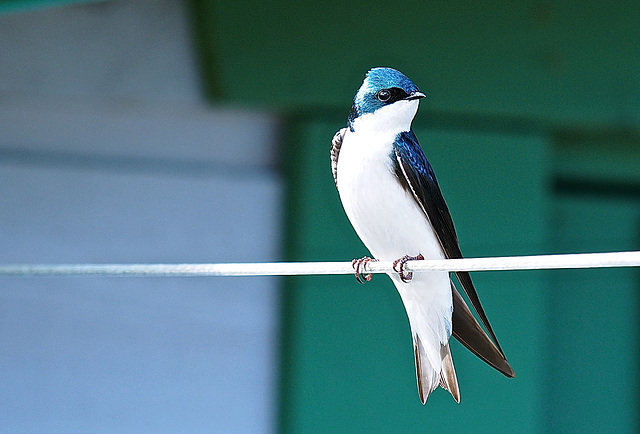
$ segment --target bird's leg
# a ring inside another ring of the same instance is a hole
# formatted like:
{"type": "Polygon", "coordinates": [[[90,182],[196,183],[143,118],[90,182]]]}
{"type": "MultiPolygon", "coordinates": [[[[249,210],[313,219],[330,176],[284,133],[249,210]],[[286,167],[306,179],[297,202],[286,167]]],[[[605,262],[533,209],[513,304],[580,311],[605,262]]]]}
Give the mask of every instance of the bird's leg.
{"type": "Polygon", "coordinates": [[[424,260],[423,254],[419,254],[416,256],[412,256],[406,255],[394,261],[393,266],[394,271],[396,271],[403,282],[407,283],[412,280],[413,272],[406,272],[404,268],[406,262],[414,260],[424,260]]]}
{"type": "Polygon", "coordinates": [[[365,255],[364,257],[357,259],[352,260],[352,265],[355,271],[355,276],[358,282],[362,284],[371,280],[372,278],[372,273],[365,274],[361,274],[366,271],[367,264],[373,261],[377,262],[379,260],[371,258],[365,255]]]}

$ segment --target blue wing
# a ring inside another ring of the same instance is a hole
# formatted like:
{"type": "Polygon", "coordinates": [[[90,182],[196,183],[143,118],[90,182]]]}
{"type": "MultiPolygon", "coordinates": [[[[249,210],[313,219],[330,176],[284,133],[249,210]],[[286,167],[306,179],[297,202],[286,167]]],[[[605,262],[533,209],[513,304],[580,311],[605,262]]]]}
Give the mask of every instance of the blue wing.
{"type": "MultiPolygon", "coordinates": [[[[441,192],[434,172],[423,152],[413,131],[399,133],[394,144],[394,170],[399,181],[405,189],[410,192],[423,211],[434,229],[446,257],[451,259],[456,258],[462,258],[457,236],[450,213],[441,192]]],[[[506,375],[513,376],[513,371],[506,361],[505,357],[482,306],[470,276],[468,272],[455,272],[456,276],[483,324],[493,340],[495,347],[488,340],[469,311],[463,300],[454,288],[454,298],[453,331],[455,337],[477,355],[506,375]],[[500,358],[491,347],[495,348],[499,351],[500,358]]]]}

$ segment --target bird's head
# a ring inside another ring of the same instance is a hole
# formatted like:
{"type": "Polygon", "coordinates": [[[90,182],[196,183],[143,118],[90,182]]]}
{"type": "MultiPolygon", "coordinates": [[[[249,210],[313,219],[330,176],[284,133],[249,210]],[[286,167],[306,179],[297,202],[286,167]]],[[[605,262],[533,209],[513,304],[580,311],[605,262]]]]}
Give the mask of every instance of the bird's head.
{"type": "Polygon", "coordinates": [[[358,118],[372,117],[375,113],[379,123],[397,123],[402,126],[407,125],[407,131],[420,103],[417,101],[425,96],[412,81],[399,71],[386,67],[378,67],[370,70],[366,75],[362,85],[355,96],[349,117],[349,125],[352,131],[358,118]]]}

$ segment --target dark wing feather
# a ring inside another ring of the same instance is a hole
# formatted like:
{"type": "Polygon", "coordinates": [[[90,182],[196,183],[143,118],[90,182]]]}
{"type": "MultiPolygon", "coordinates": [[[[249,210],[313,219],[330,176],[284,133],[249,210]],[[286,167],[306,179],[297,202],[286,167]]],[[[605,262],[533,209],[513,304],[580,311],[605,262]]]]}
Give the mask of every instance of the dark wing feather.
{"type": "Polygon", "coordinates": [[[452,316],[453,330],[454,337],[473,353],[490,365],[508,377],[514,377],[515,373],[502,354],[487,335],[472,314],[465,302],[452,282],[451,284],[453,296],[453,312],[452,316]]]}
{"type": "Polygon", "coordinates": [[[331,157],[331,165],[334,182],[338,189],[337,180],[337,166],[339,154],[342,144],[343,138],[348,128],[342,128],[335,134],[332,140],[330,155],[331,157]]]}
{"type": "MultiPolygon", "coordinates": [[[[406,190],[410,191],[430,221],[447,258],[463,258],[458,244],[458,240],[450,213],[443,197],[432,168],[424,154],[413,131],[398,134],[394,144],[395,172],[400,182],[406,190]]],[[[468,272],[455,272],[458,279],[484,326],[493,340],[500,353],[504,359],[504,353],[501,348],[485,313],[468,272]]]]}

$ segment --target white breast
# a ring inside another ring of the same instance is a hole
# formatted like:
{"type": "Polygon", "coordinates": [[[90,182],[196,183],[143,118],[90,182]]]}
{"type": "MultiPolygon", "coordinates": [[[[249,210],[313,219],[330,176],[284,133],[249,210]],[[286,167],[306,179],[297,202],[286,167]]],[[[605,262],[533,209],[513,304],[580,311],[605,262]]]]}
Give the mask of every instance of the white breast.
{"type": "MultiPolygon", "coordinates": [[[[358,235],[374,257],[383,260],[393,260],[405,255],[414,255],[420,254],[429,259],[444,258],[441,248],[429,221],[410,193],[404,190],[393,172],[393,141],[404,125],[393,125],[397,128],[390,128],[390,122],[385,123],[386,128],[371,128],[369,122],[374,120],[365,118],[360,124],[355,124],[355,131],[346,131],[338,160],[337,180],[340,196],[346,213],[358,235]]],[[[380,122],[370,122],[379,126],[380,122]]]]}
{"type": "MultiPolygon", "coordinates": [[[[348,130],[344,136],[338,160],[337,173],[337,185],[344,209],[357,234],[375,258],[386,261],[393,261],[405,255],[415,256],[421,254],[427,259],[443,259],[444,255],[430,222],[411,194],[402,187],[393,170],[393,143],[398,133],[409,130],[411,120],[417,108],[417,101],[412,101],[404,107],[414,111],[404,113],[405,122],[394,118],[389,110],[376,118],[380,111],[356,119],[353,131],[348,130]],[[410,119],[406,123],[407,113],[410,119]]],[[[405,305],[413,333],[419,334],[426,350],[429,361],[436,371],[440,372],[440,343],[446,343],[451,333],[452,298],[448,273],[444,272],[415,273],[410,283],[403,283],[396,273],[389,273],[405,305]]]]}

